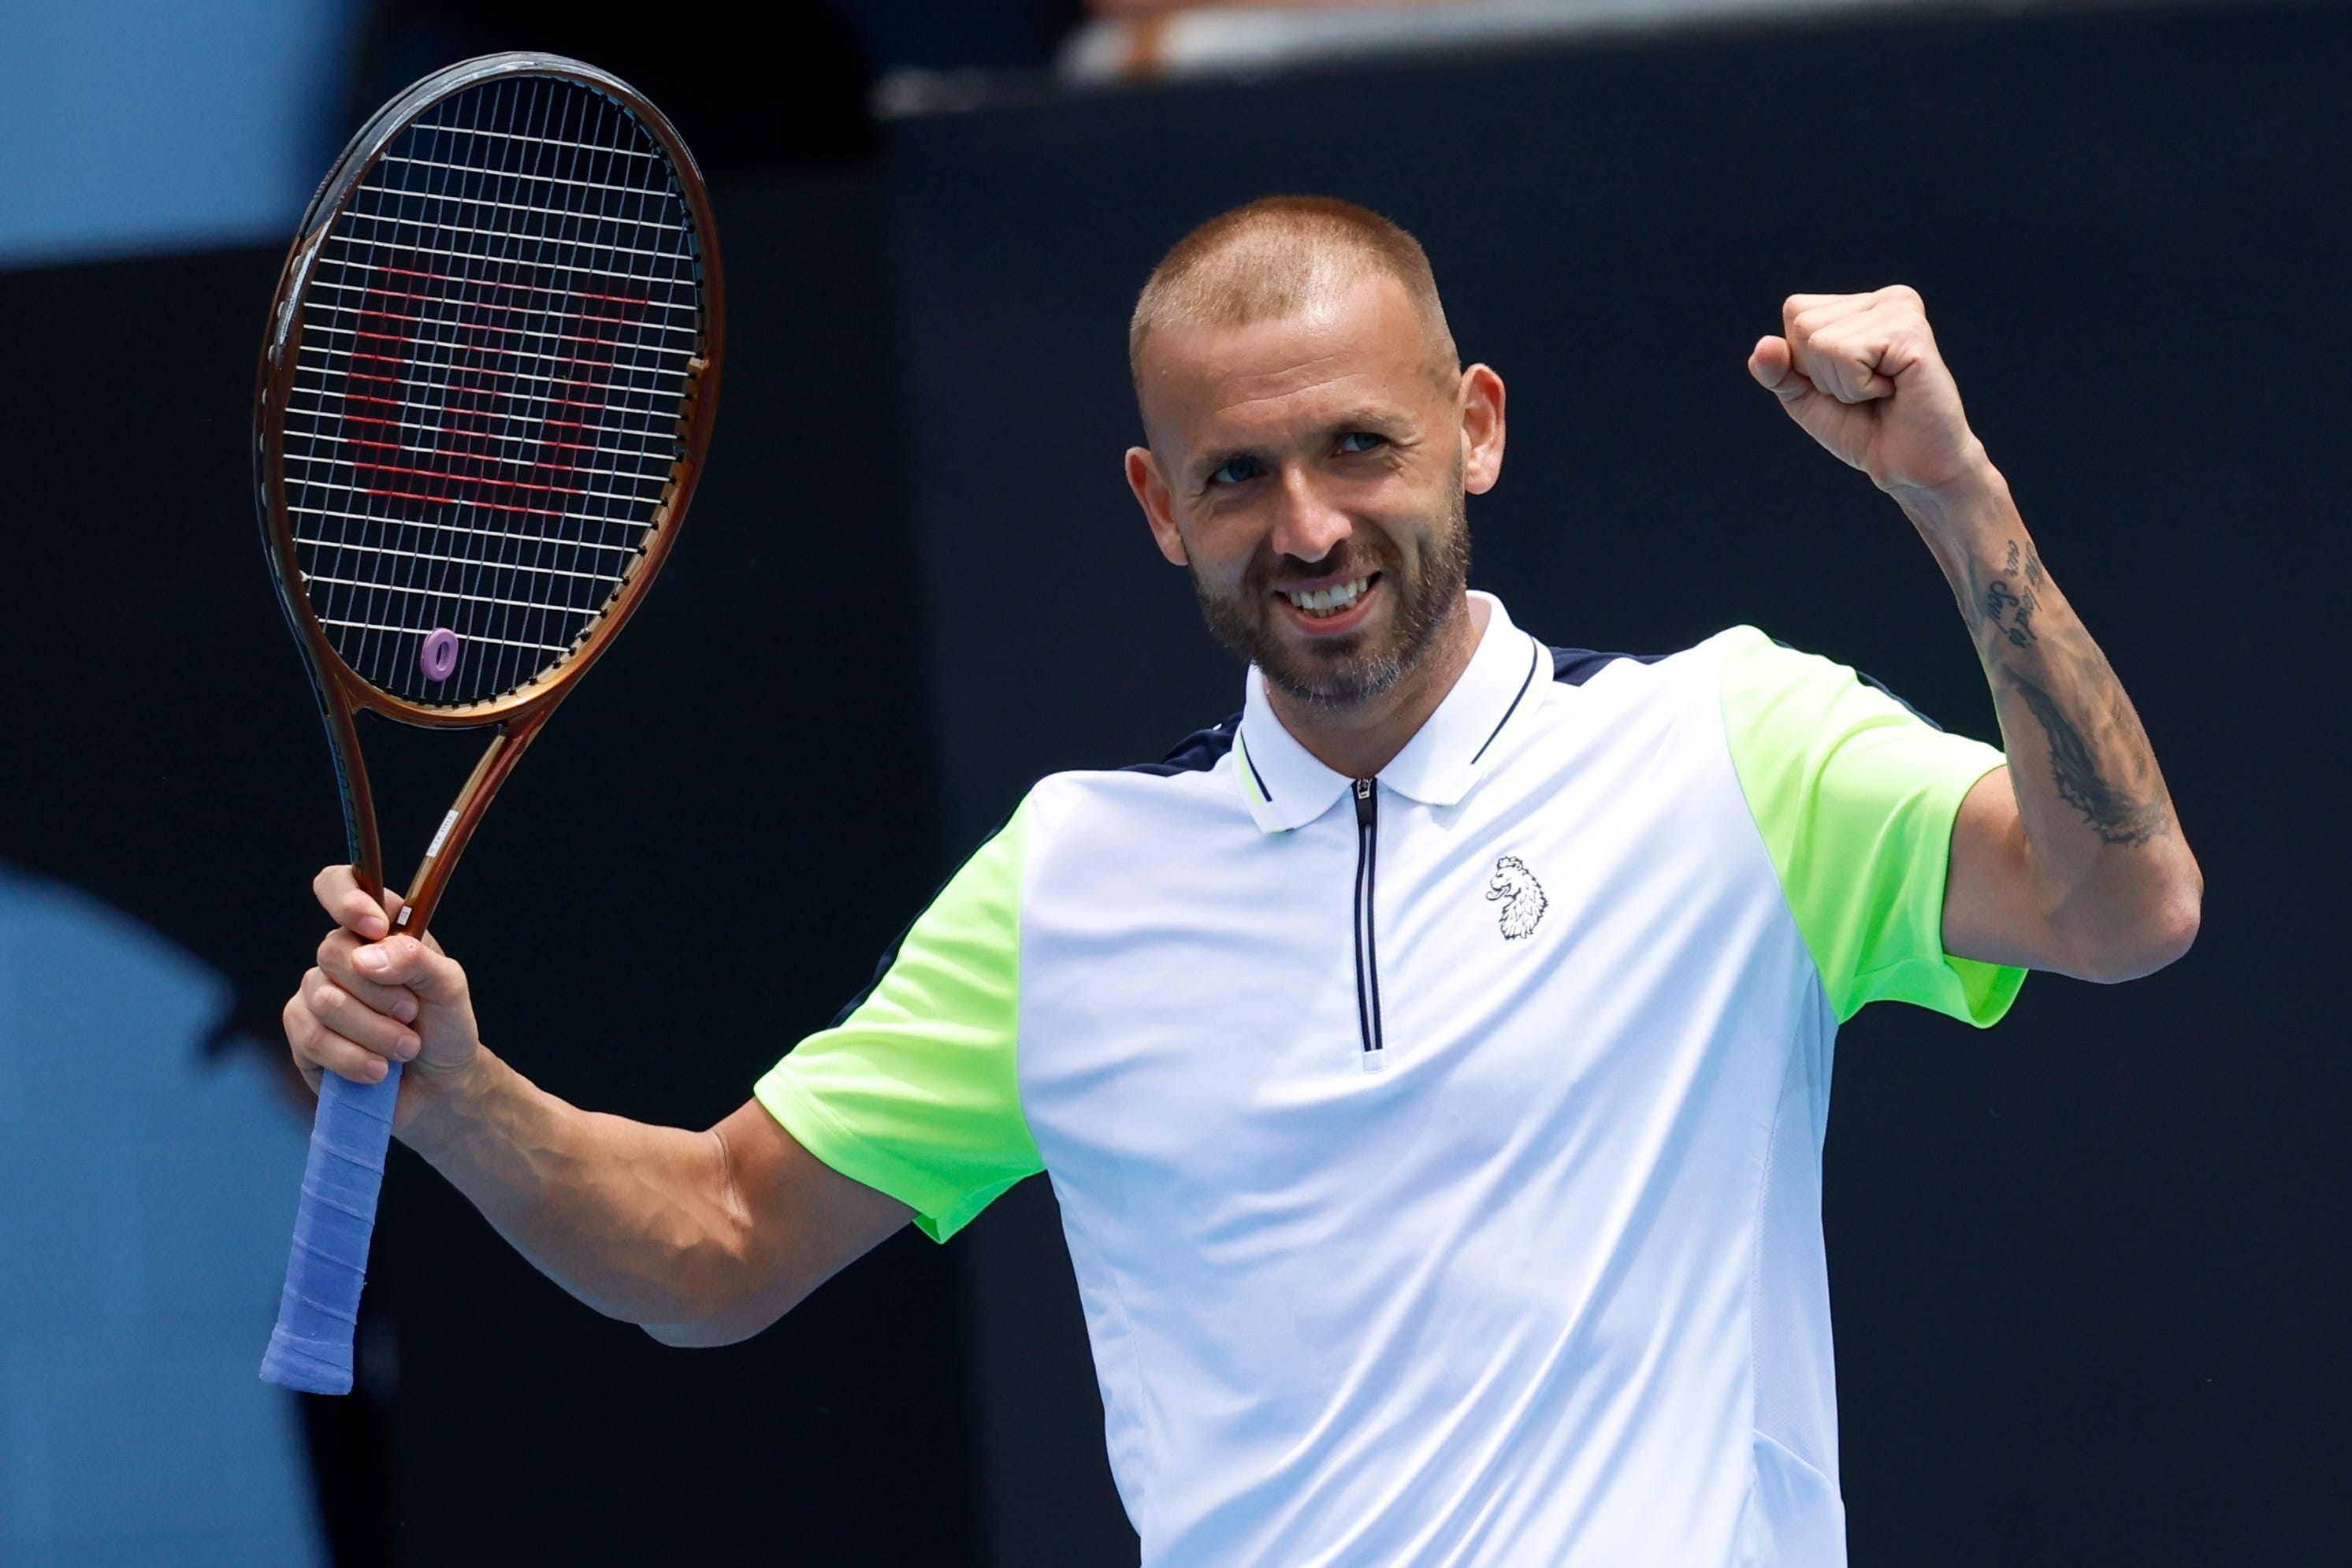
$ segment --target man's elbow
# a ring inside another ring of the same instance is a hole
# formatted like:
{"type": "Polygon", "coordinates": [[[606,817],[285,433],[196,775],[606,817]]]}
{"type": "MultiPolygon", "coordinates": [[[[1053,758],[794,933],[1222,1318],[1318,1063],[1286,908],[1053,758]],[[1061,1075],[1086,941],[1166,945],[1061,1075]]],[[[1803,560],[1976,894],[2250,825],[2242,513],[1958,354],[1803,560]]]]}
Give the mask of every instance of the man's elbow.
{"type": "Polygon", "coordinates": [[[2100,932],[2081,950],[2068,968],[2077,978],[2100,984],[2117,984],[2152,974],[2182,958],[2193,945],[2201,923],[2201,879],[2195,879],[2155,900],[2134,919],[2100,932]]]}
{"type": "Polygon", "coordinates": [[[740,1342],[752,1337],[767,1325],[750,1325],[721,1317],[680,1323],[645,1323],[639,1325],[647,1335],[662,1344],[676,1348],[715,1348],[740,1342]]]}
{"type": "Polygon", "coordinates": [[[677,1348],[715,1348],[736,1343],[753,1338],[781,1319],[801,1297],[795,1296],[779,1305],[772,1298],[749,1295],[742,1299],[716,1304],[684,1321],[638,1323],[645,1332],[658,1342],[677,1348]]]}
{"type": "Polygon", "coordinates": [[[651,1321],[643,1317],[633,1318],[646,1334],[664,1344],[680,1348],[714,1348],[747,1341],[768,1329],[807,1297],[819,1282],[785,1270],[746,1271],[714,1280],[688,1300],[675,1304],[688,1309],[674,1321],[651,1321]]]}

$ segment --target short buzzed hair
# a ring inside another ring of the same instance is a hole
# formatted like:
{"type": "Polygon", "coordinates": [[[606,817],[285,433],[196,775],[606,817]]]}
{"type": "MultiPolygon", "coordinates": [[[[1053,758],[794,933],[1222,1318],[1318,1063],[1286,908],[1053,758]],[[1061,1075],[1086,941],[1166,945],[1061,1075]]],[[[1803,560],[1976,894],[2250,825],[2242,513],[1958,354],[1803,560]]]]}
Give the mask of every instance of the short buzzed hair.
{"type": "Polygon", "coordinates": [[[1183,237],[1158,264],[1142,289],[1131,319],[1129,341],[1131,372],[1140,390],[1142,345],[1152,328],[1179,325],[1237,326],[1286,316],[1369,275],[1388,275],[1402,287],[1447,374],[1459,371],[1458,357],[1426,254],[1412,235],[1374,211],[1331,196],[1265,196],[1210,218],[1183,237]]]}

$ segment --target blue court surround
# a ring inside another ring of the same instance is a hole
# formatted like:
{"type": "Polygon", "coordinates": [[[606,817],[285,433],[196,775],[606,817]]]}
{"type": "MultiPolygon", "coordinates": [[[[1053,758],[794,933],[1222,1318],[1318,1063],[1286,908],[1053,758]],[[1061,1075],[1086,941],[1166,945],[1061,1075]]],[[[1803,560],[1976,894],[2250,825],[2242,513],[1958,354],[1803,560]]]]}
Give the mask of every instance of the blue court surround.
{"type": "Polygon", "coordinates": [[[324,1563],[295,1400],[257,1380],[253,1362],[268,1333],[305,1142],[300,1111],[252,1048],[205,1049],[227,1000],[226,983],[163,939],[79,893],[0,868],[0,1568],[97,1568],[106,1564],[290,1568],[324,1563]]]}

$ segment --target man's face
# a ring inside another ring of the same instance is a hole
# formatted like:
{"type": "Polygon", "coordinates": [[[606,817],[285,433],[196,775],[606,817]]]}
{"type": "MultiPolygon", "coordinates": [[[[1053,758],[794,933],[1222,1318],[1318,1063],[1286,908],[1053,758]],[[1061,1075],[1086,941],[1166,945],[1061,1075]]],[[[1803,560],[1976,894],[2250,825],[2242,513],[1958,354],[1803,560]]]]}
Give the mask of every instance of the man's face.
{"type": "Polygon", "coordinates": [[[1384,694],[1408,674],[1461,605],[1469,556],[1464,490],[1488,488],[1500,455],[1500,384],[1481,366],[1460,375],[1439,357],[1401,284],[1372,275],[1291,316],[1238,326],[1157,328],[1145,342],[1141,393],[1150,447],[1129,453],[1129,474],[1168,559],[1189,567],[1211,632],[1294,700],[1327,709],[1349,709],[1384,694]],[[1465,401],[1475,403],[1492,382],[1492,458],[1465,427],[1465,401]]]}

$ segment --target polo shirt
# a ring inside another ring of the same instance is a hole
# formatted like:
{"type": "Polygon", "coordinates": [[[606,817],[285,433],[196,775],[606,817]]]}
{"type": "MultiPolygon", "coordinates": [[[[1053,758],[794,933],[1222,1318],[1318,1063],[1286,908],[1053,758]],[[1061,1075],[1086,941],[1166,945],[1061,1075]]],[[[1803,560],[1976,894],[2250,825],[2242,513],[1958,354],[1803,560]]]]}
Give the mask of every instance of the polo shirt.
{"type": "Polygon", "coordinates": [[[1152,766],[1043,779],[914,922],[863,1000],[761,1079],[758,1099],[822,1162],[905,1203],[943,1241],[1012,1184],[1043,1169],[1058,1198],[1097,1368],[1111,1467],[1150,1568],[1389,1564],[1693,1568],[1844,1562],[1819,1169],[1836,1026],[1870,1000],[1903,1000],[1985,1026],[2007,1010],[2023,973],[1946,955],[1939,934],[1950,835],[1960,800],[2001,754],[1937,729],[1848,669],[1740,626],[1654,660],[1547,647],[1484,595],[1488,622],[1457,685],[1377,780],[1350,780],[1319,763],[1279,722],[1253,668],[1244,711],[1152,766]]]}

